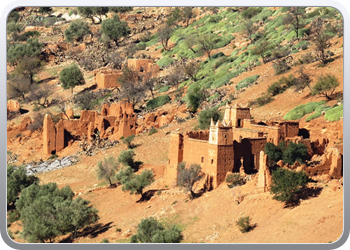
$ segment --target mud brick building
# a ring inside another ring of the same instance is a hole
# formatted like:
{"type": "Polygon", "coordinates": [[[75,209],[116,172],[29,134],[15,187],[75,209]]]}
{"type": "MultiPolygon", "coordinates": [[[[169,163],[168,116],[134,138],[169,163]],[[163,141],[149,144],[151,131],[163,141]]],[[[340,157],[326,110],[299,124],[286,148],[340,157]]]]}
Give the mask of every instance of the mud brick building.
{"type": "MultiPolygon", "coordinates": [[[[120,87],[120,85],[117,80],[122,75],[122,71],[120,70],[115,70],[107,68],[103,68],[94,72],[94,81],[100,89],[120,87]]],[[[154,63],[152,59],[128,59],[128,67],[132,69],[137,72],[141,76],[147,72],[147,73],[151,73],[152,75],[156,75],[159,71],[159,67],[158,65],[154,63]]]]}
{"type": "Polygon", "coordinates": [[[220,183],[224,182],[227,172],[239,172],[240,167],[243,166],[245,173],[250,174],[259,171],[260,152],[264,150],[265,144],[269,142],[276,144],[276,145],[282,141],[289,141],[305,143],[310,147],[310,143],[301,136],[299,136],[299,123],[287,121],[263,123],[265,122],[256,122],[251,119],[250,108],[245,108],[238,105],[232,106],[226,105],[223,121],[218,121],[215,125],[212,120],[209,131],[192,131],[184,134],[172,133],[171,138],[169,154],[169,162],[166,169],[166,180],[169,185],[176,184],[177,171],[177,167],[180,162],[186,162],[186,164],[200,164],[204,173],[206,174],[208,188],[216,188],[220,183]]]}
{"type": "Polygon", "coordinates": [[[83,110],[79,119],[65,120],[60,120],[56,125],[52,120],[51,116],[46,113],[43,124],[43,150],[45,154],[49,155],[60,151],[69,145],[73,140],[80,140],[86,137],[89,141],[98,132],[101,139],[107,138],[112,135],[116,135],[117,138],[123,137],[127,137],[136,133],[136,120],[137,120],[132,104],[126,102],[122,103],[112,103],[109,107],[108,103],[103,106],[100,114],[94,111],[83,110]]]}

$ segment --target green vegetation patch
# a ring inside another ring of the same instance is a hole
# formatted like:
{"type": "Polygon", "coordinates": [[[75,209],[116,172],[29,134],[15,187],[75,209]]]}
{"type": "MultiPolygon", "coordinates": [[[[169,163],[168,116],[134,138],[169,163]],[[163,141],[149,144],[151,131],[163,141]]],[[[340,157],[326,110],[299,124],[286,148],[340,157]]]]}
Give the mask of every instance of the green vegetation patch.
{"type": "Polygon", "coordinates": [[[256,75],[248,77],[241,81],[236,85],[236,89],[238,90],[245,87],[249,86],[255,82],[260,76],[259,75],[256,75]]]}
{"type": "Polygon", "coordinates": [[[343,104],[336,106],[332,108],[327,111],[326,111],[325,115],[325,119],[329,121],[336,121],[340,120],[341,117],[343,117],[343,104]]]}
{"type": "Polygon", "coordinates": [[[158,107],[162,106],[169,102],[170,102],[171,98],[167,95],[161,95],[163,96],[159,96],[153,99],[148,101],[146,106],[148,110],[149,109],[154,109],[158,107]]]}
{"type": "Polygon", "coordinates": [[[170,86],[166,85],[167,86],[162,86],[159,90],[158,92],[161,93],[167,92],[170,88],[170,86]]]}
{"type": "Polygon", "coordinates": [[[305,121],[308,122],[321,116],[321,115],[323,111],[327,111],[332,108],[326,105],[321,105],[319,106],[315,109],[315,112],[308,116],[307,116],[305,121]]]}
{"type": "Polygon", "coordinates": [[[157,63],[159,66],[159,67],[163,68],[168,66],[172,64],[174,61],[173,59],[168,56],[166,56],[161,59],[157,61],[157,63]]]}
{"type": "Polygon", "coordinates": [[[318,102],[311,102],[307,104],[303,105],[300,105],[296,107],[287,113],[283,118],[285,120],[296,120],[301,118],[305,115],[313,112],[318,107],[326,102],[327,101],[322,101],[318,102]]]}

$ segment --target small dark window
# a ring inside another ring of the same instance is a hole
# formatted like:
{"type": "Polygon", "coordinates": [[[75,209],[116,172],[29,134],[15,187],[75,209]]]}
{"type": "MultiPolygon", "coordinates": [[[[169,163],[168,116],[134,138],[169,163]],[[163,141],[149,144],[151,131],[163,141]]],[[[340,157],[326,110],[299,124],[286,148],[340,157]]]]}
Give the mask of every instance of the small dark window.
{"type": "Polygon", "coordinates": [[[211,164],[214,164],[214,160],[212,158],[211,160],[211,164]]]}
{"type": "Polygon", "coordinates": [[[241,121],[241,119],[238,119],[237,126],[240,127],[242,126],[241,121]]]}
{"type": "Polygon", "coordinates": [[[201,163],[205,162],[204,161],[204,157],[201,157],[201,163]]]}

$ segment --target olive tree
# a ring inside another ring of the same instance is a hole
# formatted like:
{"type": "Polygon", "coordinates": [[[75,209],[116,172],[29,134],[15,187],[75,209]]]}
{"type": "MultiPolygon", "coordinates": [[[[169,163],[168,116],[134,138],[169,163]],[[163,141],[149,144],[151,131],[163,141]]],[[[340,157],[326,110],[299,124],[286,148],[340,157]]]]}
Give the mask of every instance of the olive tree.
{"type": "Polygon", "coordinates": [[[113,40],[116,44],[118,46],[119,39],[126,36],[130,33],[130,31],[129,27],[125,21],[120,21],[118,15],[115,15],[111,18],[109,18],[103,21],[101,25],[102,37],[105,42],[111,40],[113,40]]]}
{"type": "Polygon", "coordinates": [[[64,89],[68,89],[70,88],[73,96],[73,88],[78,85],[84,85],[85,83],[85,81],[82,73],[78,66],[76,64],[72,64],[72,65],[65,68],[60,72],[60,79],[61,85],[64,89]]]}
{"type": "Polygon", "coordinates": [[[178,168],[177,185],[183,188],[185,191],[190,192],[190,198],[194,200],[195,194],[193,188],[194,184],[198,181],[202,179],[204,177],[204,173],[201,170],[201,166],[197,164],[191,164],[189,168],[186,168],[184,162],[183,162],[179,164],[178,168]]]}

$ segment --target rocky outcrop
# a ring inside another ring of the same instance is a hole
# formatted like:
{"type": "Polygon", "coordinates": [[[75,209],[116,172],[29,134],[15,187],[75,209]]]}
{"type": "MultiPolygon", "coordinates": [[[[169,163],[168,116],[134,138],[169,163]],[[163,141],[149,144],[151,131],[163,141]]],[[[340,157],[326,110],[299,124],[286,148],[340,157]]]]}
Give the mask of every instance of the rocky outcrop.
{"type": "Polygon", "coordinates": [[[45,172],[51,171],[65,167],[75,164],[77,161],[78,163],[78,157],[74,156],[68,156],[61,159],[52,160],[40,163],[41,164],[30,164],[26,166],[26,169],[27,175],[30,175],[45,172]]]}
{"type": "Polygon", "coordinates": [[[20,105],[18,101],[16,100],[8,100],[7,103],[7,111],[10,112],[19,112],[20,110],[20,105]]]}

